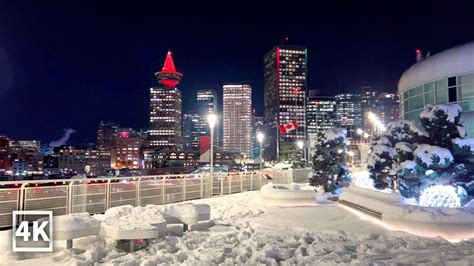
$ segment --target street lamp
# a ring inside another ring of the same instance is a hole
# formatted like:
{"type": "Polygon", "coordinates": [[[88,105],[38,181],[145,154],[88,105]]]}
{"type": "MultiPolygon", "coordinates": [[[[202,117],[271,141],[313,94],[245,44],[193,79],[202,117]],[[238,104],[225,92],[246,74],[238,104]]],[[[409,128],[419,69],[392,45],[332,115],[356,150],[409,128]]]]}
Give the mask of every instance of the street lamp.
{"type": "Polygon", "coordinates": [[[357,135],[361,136],[360,137],[360,142],[362,142],[362,135],[364,132],[361,128],[357,128],[356,131],[357,135]]]}
{"type": "Polygon", "coordinates": [[[213,146],[214,132],[214,128],[217,121],[217,116],[213,113],[209,113],[207,117],[207,119],[209,124],[211,141],[210,150],[210,171],[212,179],[213,177],[213,166],[214,168],[213,161],[213,146]]]}
{"type": "Polygon", "coordinates": [[[261,132],[257,132],[257,139],[259,143],[260,147],[259,149],[260,157],[260,170],[262,170],[263,157],[262,156],[262,145],[264,138],[264,134],[261,132]]]}
{"type": "Polygon", "coordinates": [[[304,149],[303,151],[304,146],[304,142],[300,140],[296,142],[298,143],[297,144],[298,148],[302,151],[302,158],[306,158],[304,156],[304,149]]]}

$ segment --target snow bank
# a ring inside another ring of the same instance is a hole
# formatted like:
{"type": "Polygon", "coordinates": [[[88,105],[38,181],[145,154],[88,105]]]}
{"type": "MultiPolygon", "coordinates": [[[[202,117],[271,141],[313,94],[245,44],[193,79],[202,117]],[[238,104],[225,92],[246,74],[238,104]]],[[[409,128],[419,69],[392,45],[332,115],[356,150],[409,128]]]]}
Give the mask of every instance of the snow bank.
{"type": "Polygon", "coordinates": [[[92,228],[96,227],[100,227],[100,221],[92,217],[91,217],[89,213],[73,213],[75,214],[63,215],[54,217],[54,231],[74,231],[92,228]]]}
{"type": "Polygon", "coordinates": [[[447,116],[447,120],[453,123],[455,122],[455,118],[459,116],[460,116],[461,112],[462,112],[462,108],[460,105],[456,104],[438,104],[436,105],[426,105],[424,109],[420,114],[420,118],[426,118],[430,120],[436,118],[436,113],[440,111],[444,112],[447,116]]]}
{"type": "Polygon", "coordinates": [[[415,160],[417,159],[424,163],[428,168],[434,164],[436,158],[439,158],[439,163],[436,163],[441,167],[446,167],[450,165],[453,161],[453,157],[451,153],[448,149],[443,148],[426,144],[418,144],[417,148],[414,152],[415,160]]]}
{"type": "Polygon", "coordinates": [[[163,210],[161,206],[153,205],[148,205],[144,207],[138,206],[139,207],[134,207],[130,205],[125,205],[108,209],[103,215],[95,215],[96,218],[102,221],[105,225],[111,226],[120,230],[142,230],[155,229],[155,224],[165,223],[165,219],[162,210],[163,210]]]}

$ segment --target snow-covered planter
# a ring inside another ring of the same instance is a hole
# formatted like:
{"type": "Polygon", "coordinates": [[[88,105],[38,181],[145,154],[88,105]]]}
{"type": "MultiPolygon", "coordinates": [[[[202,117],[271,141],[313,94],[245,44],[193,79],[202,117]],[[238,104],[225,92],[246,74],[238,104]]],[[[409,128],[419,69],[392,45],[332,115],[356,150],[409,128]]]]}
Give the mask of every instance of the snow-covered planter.
{"type": "Polygon", "coordinates": [[[474,209],[470,208],[423,207],[416,205],[412,205],[397,193],[384,193],[374,190],[351,186],[342,193],[339,198],[342,201],[348,202],[376,213],[380,213],[383,225],[392,230],[403,231],[413,234],[428,237],[435,237],[440,236],[447,239],[454,240],[468,239],[474,237],[474,209]]]}
{"type": "Polygon", "coordinates": [[[282,206],[288,206],[311,205],[315,205],[316,194],[313,187],[302,187],[298,184],[293,183],[291,184],[275,184],[271,182],[261,187],[260,192],[260,196],[262,201],[264,202],[282,206]]]}

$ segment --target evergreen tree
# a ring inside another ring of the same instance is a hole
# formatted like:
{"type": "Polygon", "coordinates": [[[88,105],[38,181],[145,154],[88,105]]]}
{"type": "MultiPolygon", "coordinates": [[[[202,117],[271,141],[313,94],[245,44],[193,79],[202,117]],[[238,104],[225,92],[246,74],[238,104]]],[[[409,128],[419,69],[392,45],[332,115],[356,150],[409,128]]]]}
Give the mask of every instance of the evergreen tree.
{"type": "Polygon", "coordinates": [[[374,183],[377,188],[383,188],[388,186],[390,177],[398,179],[398,187],[403,197],[410,198],[417,198],[428,188],[438,185],[446,185],[453,186],[461,198],[465,201],[474,196],[474,139],[466,139],[466,133],[461,121],[462,108],[457,104],[427,105],[420,115],[421,126],[412,121],[400,121],[390,124],[387,131],[374,145],[369,166],[370,176],[374,179],[374,183]],[[390,165],[391,158],[394,162],[390,165]]]}
{"type": "Polygon", "coordinates": [[[351,184],[351,177],[346,162],[346,141],[347,143],[346,136],[347,132],[346,129],[340,128],[335,128],[333,129],[329,129],[318,135],[318,141],[316,145],[316,151],[313,157],[313,166],[314,174],[309,180],[310,185],[315,186],[323,186],[325,192],[333,192],[340,187],[351,184]]]}

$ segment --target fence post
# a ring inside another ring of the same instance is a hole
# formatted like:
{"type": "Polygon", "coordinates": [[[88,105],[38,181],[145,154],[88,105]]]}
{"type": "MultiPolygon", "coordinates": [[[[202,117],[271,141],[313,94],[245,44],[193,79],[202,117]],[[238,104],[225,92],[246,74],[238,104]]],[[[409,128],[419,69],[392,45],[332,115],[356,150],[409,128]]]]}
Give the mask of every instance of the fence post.
{"type": "Polygon", "coordinates": [[[232,178],[233,180],[232,175],[230,175],[228,185],[229,183],[228,192],[230,195],[232,192],[232,178]]]}
{"type": "Polygon", "coordinates": [[[111,194],[111,183],[112,179],[109,179],[106,184],[106,193],[105,206],[105,210],[108,210],[110,208],[111,194]]]}
{"type": "Polygon", "coordinates": [[[221,178],[220,183],[220,194],[223,195],[224,193],[223,194],[224,188],[224,178],[221,178]]]}
{"type": "Polygon", "coordinates": [[[186,199],[186,178],[185,176],[181,178],[182,180],[182,185],[183,201],[187,200],[186,199]]]}
{"type": "Polygon", "coordinates": [[[244,191],[243,190],[243,180],[244,174],[247,174],[245,173],[241,173],[243,172],[239,173],[240,181],[240,192],[244,191]]]}
{"type": "Polygon", "coordinates": [[[165,194],[166,190],[165,189],[165,178],[163,175],[162,180],[162,203],[164,206],[165,202],[165,198],[166,200],[165,194]]]}
{"type": "Polygon", "coordinates": [[[250,191],[254,190],[253,189],[253,177],[255,173],[256,172],[252,172],[252,174],[250,176],[250,191]]]}
{"type": "Polygon", "coordinates": [[[200,179],[200,197],[202,200],[204,193],[204,178],[206,177],[202,176],[200,179]]]}
{"type": "MultiPolygon", "coordinates": [[[[73,186],[74,180],[73,180],[69,183],[68,190],[68,205],[66,209],[66,214],[68,214],[72,213],[73,207],[73,203],[74,195],[73,190],[74,192],[73,186]]],[[[87,209],[87,206],[86,207],[87,209]]]]}
{"type": "Polygon", "coordinates": [[[138,177],[136,188],[137,190],[136,195],[136,199],[137,197],[136,202],[137,206],[141,206],[141,180],[142,176],[138,177]]]}

